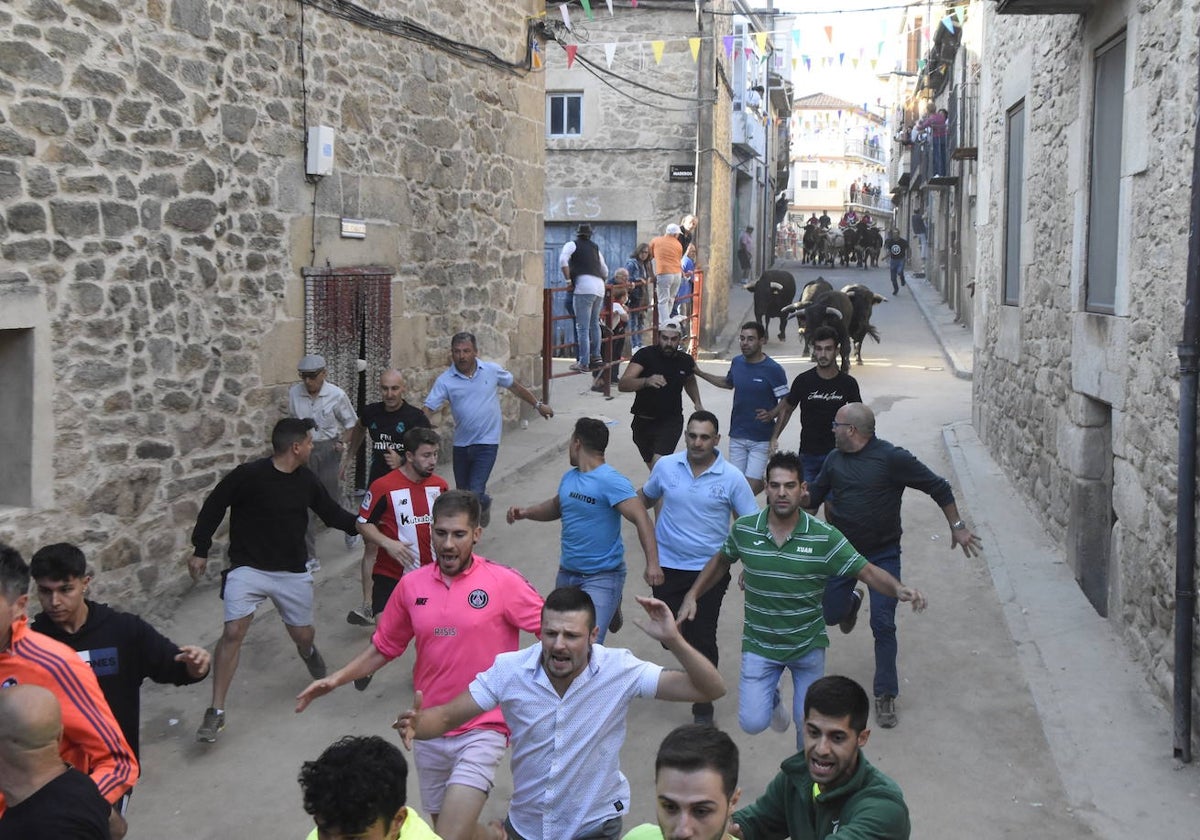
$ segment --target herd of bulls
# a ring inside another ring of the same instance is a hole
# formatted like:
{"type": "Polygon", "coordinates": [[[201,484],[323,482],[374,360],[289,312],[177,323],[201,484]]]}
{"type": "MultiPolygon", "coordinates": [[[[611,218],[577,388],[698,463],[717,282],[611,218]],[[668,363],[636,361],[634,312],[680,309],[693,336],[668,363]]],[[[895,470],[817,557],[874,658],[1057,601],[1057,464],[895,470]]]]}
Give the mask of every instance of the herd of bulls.
{"type": "Polygon", "coordinates": [[[872,225],[861,222],[857,225],[841,229],[829,229],[812,225],[806,226],[802,241],[803,246],[802,261],[806,264],[832,267],[838,264],[845,267],[855,263],[865,270],[869,266],[878,267],[883,244],[882,232],[872,225]]]}
{"type": "Polygon", "coordinates": [[[753,287],[755,318],[768,332],[771,318],[779,319],[779,339],[784,341],[787,319],[794,317],[799,324],[805,352],[809,351],[812,335],[818,327],[829,326],[838,334],[842,372],[848,372],[852,347],[858,364],[862,365],[861,344],[868,335],[879,343],[879,332],[870,322],[874,305],[888,300],[861,284],[851,284],[837,291],[822,277],[805,284],[797,301],[795,279],[790,272],[777,269],[764,271],[753,287]]]}

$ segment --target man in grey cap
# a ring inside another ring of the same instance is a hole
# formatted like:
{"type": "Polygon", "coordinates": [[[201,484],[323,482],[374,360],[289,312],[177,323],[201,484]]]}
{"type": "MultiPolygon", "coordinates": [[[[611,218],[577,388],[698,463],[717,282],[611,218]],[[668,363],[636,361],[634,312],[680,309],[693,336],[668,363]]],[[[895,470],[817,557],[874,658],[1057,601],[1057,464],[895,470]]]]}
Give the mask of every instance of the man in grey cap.
{"type": "MultiPolygon", "coordinates": [[[[327,381],[326,359],[320,355],[310,354],[304,356],[297,365],[300,380],[288,389],[288,415],[300,419],[313,419],[315,426],[313,433],[313,448],[308,464],[332,499],[339,499],[339,474],[342,455],[358,421],[357,415],[345,391],[327,381]]],[[[318,519],[310,514],[306,537],[308,556],[308,572],[316,572],[320,567],[315,548],[318,519]]],[[[355,539],[347,537],[347,547],[352,549],[355,539]]]]}
{"type": "Polygon", "coordinates": [[[570,366],[572,370],[580,372],[599,367],[603,362],[600,342],[601,334],[599,321],[604,297],[608,269],[599,248],[591,239],[593,231],[589,223],[578,225],[576,239],[565,244],[560,252],[559,261],[560,269],[568,284],[568,290],[573,296],[577,358],[576,363],[570,366]]]}

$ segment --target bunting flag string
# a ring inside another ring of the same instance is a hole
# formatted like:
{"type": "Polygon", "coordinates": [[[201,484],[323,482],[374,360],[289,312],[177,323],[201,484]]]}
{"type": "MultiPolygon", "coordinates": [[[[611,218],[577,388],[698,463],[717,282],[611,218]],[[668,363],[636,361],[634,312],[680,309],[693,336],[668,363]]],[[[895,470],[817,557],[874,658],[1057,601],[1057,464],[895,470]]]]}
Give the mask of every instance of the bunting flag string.
{"type": "MultiPolygon", "coordinates": [[[[796,28],[720,36],[726,58],[732,60],[740,49],[747,61],[757,57],[761,63],[775,55],[775,68],[784,69],[785,55],[790,53],[792,69],[798,69],[800,61],[810,73],[816,60],[821,68],[844,67],[849,54],[851,67],[857,70],[867,62],[873,71],[881,62],[888,39],[886,34],[887,24],[882,22],[885,38],[875,43],[874,58],[867,59],[868,46],[848,43],[841,49],[836,48],[846,41],[831,24],[823,27],[830,50],[815,49],[816,55],[802,53],[798,60],[791,47],[799,48],[803,41],[802,29],[796,28]],[[790,33],[792,44],[780,43],[790,33]]],[[[629,40],[584,44],[564,45],[568,52],[568,68],[572,67],[581,47],[586,50],[596,46],[603,46],[607,66],[612,67],[618,46],[644,48],[648,43],[652,48],[656,65],[661,63],[670,44],[686,40],[693,62],[698,62],[700,48],[706,39],[716,40],[713,36],[690,35],[648,40],[629,40]]],[[[947,13],[936,25],[956,35],[970,10],[966,5],[945,8],[947,13]]],[[[893,38],[910,36],[914,32],[920,32],[928,42],[932,40],[931,21],[918,26],[906,27],[893,38]]],[[[558,3],[564,26],[573,34],[574,30],[570,7],[576,0],[558,3]]],[[[543,44],[533,44],[531,62],[535,69],[544,68],[546,60],[543,44]]],[[[590,20],[596,20],[591,0],[577,0],[590,20]]],[[[612,0],[605,0],[611,17],[614,13],[612,0]]]]}

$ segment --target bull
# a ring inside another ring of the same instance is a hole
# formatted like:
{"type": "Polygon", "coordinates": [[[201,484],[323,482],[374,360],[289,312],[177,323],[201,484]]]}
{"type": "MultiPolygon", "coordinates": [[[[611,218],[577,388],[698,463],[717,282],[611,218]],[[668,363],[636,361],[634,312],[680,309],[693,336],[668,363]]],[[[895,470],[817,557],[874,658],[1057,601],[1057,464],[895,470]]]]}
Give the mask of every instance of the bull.
{"type": "Polygon", "coordinates": [[[773,317],[779,320],[779,339],[784,340],[787,318],[782,310],[795,299],[796,287],[795,280],[792,274],[786,271],[775,269],[769,269],[761,274],[759,280],[753,286],[755,321],[764,327],[764,333],[769,333],[769,322],[773,317]]]}
{"type": "Polygon", "coordinates": [[[848,329],[853,313],[853,304],[846,292],[831,290],[817,292],[807,304],[798,302],[784,309],[790,315],[794,314],[808,343],[812,334],[819,326],[829,326],[837,333],[840,351],[841,364],[840,369],[844,373],[849,371],[849,359],[851,351],[851,342],[848,329]]]}
{"type": "MultiPolygon", "coordinates": [[[[805,284],[802,290],[798,303],[801,306],[807,305],[819,293],[832,290],[832,285],[822,277],[818,278],[805,284]]],[[[801,337],[803,341],[803,353],[810,353],[810,341],[808,331],[801,329],[801,337]]]]}
{"type": "Polygon", "coordinates": [[[865,260],[869,262],[871,266],[878,267],[879,263],[879,259],[883,244],[883,239],[880,230],[874,227],[869,227],[859,240],[864,253],[865,260]]]}
{"type": "Polygon", "coordinates": [[[887,298],[874,292],[864,285],[852,284],[844,287],[841,291],[851,300],[852,312],[848,326],[848,331],[857,365],[862,365],[861,348],[866,336],[870,335],[878,344],[880,340],[878,331],[870,320],[874,305],[886,302],[887,298]]]}
{"type": "Polygon", "coordinates": [[[843,244],[840,256],[841,262],[841,266],[847,267],[855,260],[859,237],[859,233],[857,229],[853,227],[848,227],[842,233],[843,244]]]}

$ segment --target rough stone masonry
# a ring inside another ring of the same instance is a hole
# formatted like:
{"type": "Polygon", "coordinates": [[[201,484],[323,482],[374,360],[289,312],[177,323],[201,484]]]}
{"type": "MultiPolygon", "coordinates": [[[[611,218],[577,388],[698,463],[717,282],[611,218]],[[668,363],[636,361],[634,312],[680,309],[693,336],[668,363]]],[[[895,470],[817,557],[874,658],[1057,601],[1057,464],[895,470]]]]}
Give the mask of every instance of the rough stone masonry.
{"type": "MultiPolygon", "coordinates": [[[[0,378],[19,399],[4,414],[0,483],[10,490],[0,511],[0,538],[28,553],[50,540],[81,543],[99,574],[102,594],[130,608],[165,608],[186,585],[187,540],[200,501],[224,471],[261,453],[303,348],[303,265],[377,264],[394,267],[391,363],[407,370],[412,395],[419,397],[447,361],[447,336],[467,326],[478,332],[486,356],[506,362],[529,382],[535,369],[540,304],[543,98],[539,76],[465,61],[461,54],[347,22],[292,0],[13,0],[0,10],[0,378]],[[336,128],[336,172],[314,185],[303,177],[304,123],[336,128]],[[370,234],[361,244],[338,241],[338,217],[366,218],[370,234]]],[[[391,2],[369,4],[380,17],[419,16],[422,28],[516,62],[524,59],[535,3],[391,2]]]]}

